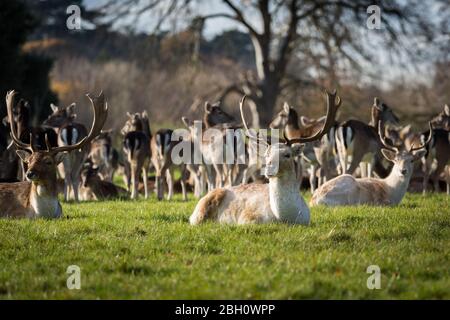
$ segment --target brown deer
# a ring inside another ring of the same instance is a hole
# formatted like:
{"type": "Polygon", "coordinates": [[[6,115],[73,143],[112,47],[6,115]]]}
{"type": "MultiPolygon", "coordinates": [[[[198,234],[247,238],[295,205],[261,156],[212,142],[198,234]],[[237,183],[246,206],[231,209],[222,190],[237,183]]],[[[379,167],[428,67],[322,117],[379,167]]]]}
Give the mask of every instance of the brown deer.
{"type": "MultiPolygon", "coordinates": [[[[54,128],[58,134],[58,146],[68,146],[76,144],[87,136],[87,128],[83,125],[75,121],[77,115],[74,113],[75,103],[73,103],[66,107],[59,107],[53,104],[51,106],[53,112],[43,124],[54,128]]],[[[59,174],[65,180],[64,189],[64,200],[68,201],[72,192],[76,202],[79,200],[80,174],[82,166],[88,155],[90,148],[90,144],[84,144],[82,149],[73,149],[77,151],[68,153],[68,155],[58,167],[59,174]]]]}
{"type": "Polygon", "coordinates": [[[82,170],[81,175],[82,186],[80,190],[81,195],[81,199],[85,201],[96,201],[101,200],[112,199],[122,197],[127,197],[127,190],[119,187],[108,181],[102,180],[100,174],[100,168],[94,165],[92,161],[88,159],[84,165],[82,170]]]}
{"type": "Polygon", "coordinates": [[[444,129],[450,131],[450,107],[446,104],[441,112],[435,117],[431,120],[434,129],[444,129]]]}
{"type": "Polygon", "coordinates": [[[0,184],[0,217],[40,217],[57,218],[62,215],[62,209],[57,197],[57,165],[62,162],[69,152],[79,149],[90,143],[95,136],[99,134],[106,120],[108,107],[102,92],[98,97],[87,95],[94,111],[94,116],[93,123],[88,135],[77,143],[72,145],[52,147],[47,137],[46,142],[46,150],[37,150],[34,146],[34,135],[30,136],[30,143],[24,143],[19,138],[15,126],[12,109],[14,104],[15,91],[9,91],[6,96],[6,102],[9,121],[11,128],[11,137],[17,149],[17,154],[28,166],[26,173],[26,178],[28,181],[6,184],[0,184]]]}
{"type": "Polygon", "coordinates": [[[138,196],[139,178],[142,172],[145,197],[147,199],[149,195],[148,190],[148,172],[151,159],[151,151],[150,147],[151,135],[147,112],[144,111],[142,114],[137,113],[133,114],[127,113],[128,119],[121,131],[124,136],[123,145],[123,150],[126,156],[125,170],[127,173],[127,187],[130,192],[131,189],[131,198],[135,200],[138,196]]]}
{"type": "MultiPolygon", "coordinates": [[[[327,116],[323,127],[316,133],[311,136],[292,140],[287,139],[285,144],[280,143],[268,146],[266,157],[266,170],[265,174],[269,180],[269,184],[249,184],[226,188],[215,189],[199,200],[190,219],[190,223],[195,225],[208,221],[232,224],[265,223],[278,221],[287,223],[308,225],[310,221],[310,211],[304,200],[299,193],[300,183],[296,175],[294,159],[301,151],[302,144],[320,139],[330,128],[334,122],[336,112],[340,104],[340,99],[336,102],[336,93],[327,94],[327,116]]],[[[247,136],[251,139],[259,139],[262,143],[267,144],[266,139],[259,138],[250,132],[244,118],[243,109],[245,97],[240,102],[241,115],[247,136]]]]}
{"type": "Polygon", "coordinates": [[[112,139],[112,130],[102,130],[102,132],[92,141],[90,151],[88,158],[92,161],[94,165],[98,167],[98,173],[101,179],[106,181],[113,182],[114,174],[118,167],[119,163],[119,155],[117,151],[113,146],[112,139]]]}
{"type": "Polygon", "coordinates": [[[372,109],[371,123],[367,124],[361,121],[352,119],[344,122],[337,128],[335,136],[341,171],[342,174],[353,174],[358,166],[361,164],[361,176],[372,177],[372,166],[375,165],[374,170],[381,176],[385,176],[386,173],[380,162],[382,158],[381,151],[382,145],[378,136],[378,126],[380,122],[383,127],[388,123],[398,124],[399,120],[390,107],[383,103],[376,97],[372,109]]]}

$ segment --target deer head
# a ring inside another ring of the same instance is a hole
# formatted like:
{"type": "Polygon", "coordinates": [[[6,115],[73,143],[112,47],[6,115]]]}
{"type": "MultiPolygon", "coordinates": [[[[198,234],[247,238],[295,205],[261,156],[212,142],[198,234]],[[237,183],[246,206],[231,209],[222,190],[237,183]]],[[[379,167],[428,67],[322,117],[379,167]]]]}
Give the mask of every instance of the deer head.
{"type": "Polygon", "coordinates": [[[56,167],[64,158],[67,152],[79,149],[88,144],[99,134],[106,120],[107,114],[107,104],[102,92],[98,97],[87,95],[91,103],[94,113],[93,123],[90,131],[88,135],[77,143],[69,146],[52,147],[49,142],[47,134],[45,137],[46,150],[39,150],[35,148],[34,135],[30,135],[30,143],[25,143],[19,139],[13,119],[13,112],[14,98],[17,93],[13,90],[8,92],[6,96],[6,103],[11,132],[11,137],[13,142],[17,149],[16,154],[27,164],[28,169],[26,173],[27,180],[38,183],[46,181],[50,178],[56,178],[56,167]]]}
{"type": "Polygon", "coordinates": [[[64,124],[68,122],[74,121],[76,118],[75,110],[74,110],[76,105],[77,104],[73,103],[68,106],[64,107],[59,107],[55,105],[52,103],[50,106],[52,110],[52,114],[45,120],[43,124],[49,126],[56,128],[60,127],[64,124]]]}
{"type": "Polygon", "coordinates": [[[434,128],[441,128],[446,130],[450,130],[450,107],[446,104],[441,112],[435,117],[431,120],[431,122],[434,128]]]}
{"type": "Polygon", "coordinates": [[[372,118],[371,125],[376,126],[381,120],[382,124],[390,123],[396,125],[398,125],[399,121],[399,119],[394,113],[392,109],[384,103],[380,102],[379,98],[375,97],[374,99],[374,103],[372,107],[372,118]]]}
{"type": "Polygon", "coordinates": [[[240,108],[241,117],[245,130],[246,135],[252,140],[257,141],[266,146],[267,150],[265,155],[266,171],[266,177],[275,177],[281,174],[291,174],[291,170],[285,170],[290,168],[295,169],[294,159],[300,154],[305,143],[320,140],[330,129],[334,124],[337,111],[341,103],[341,99],[336,96],[336,92],[330,93],[326,91],[327,101],[327,112],[325,121],[321,129],[311,136],[307,137],[298,138],[290,140],[285,135],[285,143],[279,143],[271,145],[264,139],[250,132],[246,123],[243,111],[243,107],[245,100],[245,96],[241,99],[240,108]]]}
{"type": "Polygon", "coordinates": [[[132,113],[128,112],[126,113],[128,118],[125,124],[122,128],[121,131],[122,135],[126,135],[128,132],[137,131],[143,131],[143,119],[141,114],[139,113],[132,113]]]}
{"type": "Polygon", "coordinates": [[[383,146],[381,150],[382,154],[386,159],[394,164],[394,166],[392,169],[392,174],[402,178],[411,176],[413,171],[413,162],[423,157],[426,153],[425,147],[429,144],[431,140],[433,135],[433,131],[431,121],[429,124],[430,129],[429,134],[427,139],[421,146],[417,147],[411,146],[410,150],[400,150],[396,147],[386,141],[381,124],[379,124],[379,128],[378,132],[380,140],[383,146]]]}
{"type": "Polygon", "coordinates": [[[298,124],[298,115],[296,111],[285,102],[281,111],[278,112],[275,117],[270,124],[269,127],[273,129],[278,129],[283,130],[287,124],[291,124],[295,126],[299,125],[298,124]]]}
{"type": "Polygon", "coordinates": [[[212,104],[206,101],[204,111],[205,111],[204,118],[204,123],[206,127],[211,127],[217,125],[217,124],[230,123],[235,121],[234,117],[224,111],[220,106],[220,102],[219,102],[212,104]]]}

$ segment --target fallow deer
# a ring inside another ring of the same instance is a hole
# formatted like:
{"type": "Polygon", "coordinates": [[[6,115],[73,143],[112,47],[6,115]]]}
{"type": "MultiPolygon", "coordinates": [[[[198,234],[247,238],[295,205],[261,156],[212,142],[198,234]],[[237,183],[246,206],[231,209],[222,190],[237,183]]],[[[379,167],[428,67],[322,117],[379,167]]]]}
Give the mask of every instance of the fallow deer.
{"type": "MultiPolygon", "coordinates": [[[[269,184],[250,184],[227,188],[219,188],[210,192],[198,202],[189,220],[193,226],[209,220],[221,223],[239,224],[256,223],[265,223],[278,221],[296,224],[308,225],[310,221],[310,211],[304,200],[299,194],[300,182],[296,175],[296,168],[293,159],[301,152],[302,144],[320,139],[330,128],[334,122],[337,109],[340,105],[340,98],[336,104],[336,93],[327,93],[327,116],[324,124],[320,131],[309,137],[300,138],[268,146],[266,157],[266,169],[265,174],[269,180],[269,184]]],[[[245,95],[240,103],[241,116],[246,132],[250,139],[259,139],[262,143],[267,144],[266,140],[251,134],[244,118],[243,107],[245,100],[245,95]]]]}
{"type": "Polygon", "coordinates": [[[123,150],[127,158],[125,167],[127,174],[127,187],[129,191],[131,188],[131,198],[135,200],[138,196],[138,190],[140,177],[142,172],[145,197],[147,199],[149,195],[148,190],[148,172],[151,159],[151,148],[150,150],[151,133],[147,113],[143,112],[142,114],[137,113],[133,114],[127,113],[128,119],[121,131],[124,135],[123,146],[123,150]]]}
{"type": "Polygon", "coordinates": [[[341,171],[342,174],[353,174],[360,164],[362,177],[371,177],[373,165],[375,170],[381,176],[385,175],[383,168],[380,163],[381,157],[380,151],[382,146],[378,137],[378,124],[381,123],[383,127],[388,123],[397,125],[399,120],[390,107],[383,103],[376,97],[372,108],[371,122],[367,124],[361,121],[352,119],[344,122],[336,129],[336,145],[338,153],[341,171]]]}
{"type": "MultiPolygon", "coordinates": [[[[426,152],[425,147],[430,142],[430,138],[421,146],[401,151],[390,145],[385,139],[380,123],[378,127],[380,141],[384,147],[381,151],[385,158],[394,164],[390,173],[385,179],[369,178],[356,178],[348,174],[344,174],[329,181],[316,190],[310,202],[311,206],[318,205],[334,206],[355,205],[396,205],[401,202],[407,190],[413,171],[413,165],[414,161],[419,160],[426,152]]],[[[432,133],[431,123],[430,125],[430,137],[432,133]]]]}
{"type": "Polygon", "coordinates": [[[431,120],[434,129],[443,129],[449,131],[450,131],[450,109],[449,105],[446,104],[441,112],[435,117],[431,120]]]}
{"type": "Polygon", "coordinates": [[[101,179],[109,182],[113,182],[114,174],[118,167],[119,155],[117,151],[113,146],[111,134],[112,134],[112,130],[107,130],[103,131],[92,141],[90,151],[88,158],[92,161],[93,165],[97,166],[99,175],[101,179]]]}
{"type": "MultiPolygon", "coordinates": [[[[173,148],[178,142],[172,140],[173,129],[159,129],[151,139],[151,152],[152,156],[151,159],[156,172],[156,188],[158,200],[162,200],[164,195],[164,183],[163,179],[165,178],[168,188],[167,200],[171,200],[173,195],[174,182],[173,180],[175,165],[172,161],[172,152],[173,148]]],[[[182,177],[181,182],[183,200],[187,200],[186,187],[184,177],[182,177]]],[[[184,170],[182,167],[182,173],[184,170]]]]}
{"type": "MultiPolygon", "coordinates": [[[[334,169],[330,167],[334,145],[334,133],[337,123],[330,128],[330,132],[323,136],[322,140],[312,143],[306,144],[303,150],[302,157],[296,160],[299,172],[304,167],[300,164],[304,159],[309,165],[309,180],[312,193],[315,189],[315,178],[319,172],[319,187],[322,180],[331,179],[334,169]]],[[[325,118],[311,119],[303,116],[299,118],[297,111],[292,107],[285,103],[282,110],[277,114],[270,124],[270,128],[283,130],[283,135],[290,139],[308,136],[317,131],[323,125],[325,118]]]]}
{"type": "Polygon", "coordinates": [[[85,201],[95,201],[99,200],[112,199],[120,197],[127,197],[127,190],[119,187],[108,181],[102,180],[100,174],[100,168],[96,166],[92,162],[88,160],[84,165],[81,172],[81,176],[82,186],[80,190],[81,195],[81,199],[85,201]]]}
{"type": "MultiPolygon", "coordinates": [[[[70,146],[76,144],[87,136],[87,128],[82,124],[75,121],[77,115],[74,113],[75,103],[73,103],[66,107],[59,107],[51,103],[51,108],[53,112],[43,124],[53,128],[57,131],[58,137],[58,146],[70,146]]],[[[64,180],[64,200],[68,201],[72,192],[74,197],[75,201],[79,201],[80,174],[82,166],[88,155],[90,148],[90,144],[84,144],[83,148],[77,149],[73,152],[70,152],[68,155],[58,167],[59,174],[64,180]]]]}
{"type": "Polygon", "coordinates": [[[6,101],[9,120],[11,128],[11,137],[17,149],[17,154],[28,166],[26,174],[27,181],[16,183],[4,183],[0,184],[0,217],[40,217],[57,218],[62,215],[62,210],[57,195],[57,165],[62,162],[67,153],[81,148],[90,143],[93,138],[99,134],[106,120],[107,114],[107,104],[102,92],[98,97],[87,95],[94,111],[94,117],[92,126],[88,135],[75,144],[67,146],[52,147],[47,137],[46,142],[46,150],[37,150],[34,146],[34,135],[30,136],[30,143],[25,143],[20,140],[16,130],[13,115],[12,108],[14,104],[15,91],[9,91],[6,97],[6,101]]]}

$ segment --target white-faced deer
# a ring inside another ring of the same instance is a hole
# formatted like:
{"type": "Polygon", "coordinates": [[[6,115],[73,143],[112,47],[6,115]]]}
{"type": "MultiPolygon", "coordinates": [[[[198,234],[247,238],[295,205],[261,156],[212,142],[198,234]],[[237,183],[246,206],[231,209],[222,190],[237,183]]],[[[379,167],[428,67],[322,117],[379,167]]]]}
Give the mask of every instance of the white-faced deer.
{"type": "Polygon", "coordinates": [[[118,167],[119,155],[116,149],[114,149],[112,142],[112,130],[104,130],[92,141],[90,151],[88,158],[90,158],[94,166],[97,166],[99,175],[101,179],[109,182],[113,182],[114,174],[118,167]]]}
{"type": "MultiPolygon", "coordinates": [[[[299,190],[300,185],[295,166],[294,159],[301,152],[302,144],[320,139],[330,128],[334,122],[336,112],[340,104],[340,98],[336,104],[336,93],[327,93],[327,116],[324,124],[320,131],[309,137],[300,138],[268,146],[266,157],[266,167],[265,174],[269,180],[269,184],[250,184],[227,188],[219,188],[210,192],[199,201],[190,219],[191,224],[196,225],[209,220],[221,223],[241,224],[254,223],[264,223],[278,221],[296,224],[308,225],[310,221],[310,211],[304,200],[300,195],[299,190]]],[[[267,144],[266,139],[261,139],[251,133],[248,128],[243,113],[244,97],[241,101],[240,106],[241,116],[246,132],[250,139],[260,139],[261,143],[267,144]]]]}
{"type": "Polygon", "coordinates": [[[102,180],[100,174],[100,168],[94,165],[93,162],[88,159],[84,165],[81,174],[82,187],[80,188],[81,199],[85,201],[95,201],[108,199],[112,199],[120,197],[126,197],[128,193],[125,189],[119,187],[108,181],[102,180]]]}
{"type": "MultiPolygon", "coordinates": [[[[341,206],[348,205],[396,205],[401,202],[407,190],[413,171],[413,165],[414,161],[418,160],[426,153],[425,146],[429,143],[431,138],[427,140],[424,144],[418,147],[413,147],[407,151],[400,151],[386,142],[380,123],[379,126],[379,137],[383,147],[381,151],[385,158],[394,164],[390,173],[385,179],[369,178],[356,178],[348,174],[344,174],[329,181],[316,190],[311,200],[311,205],[341,206]]],[[[430,123],[430,136],[432,131],[430,123]]]]}
{"type": "Polygon", "coordinates": [[[142,114],[137,113],[133,114],[127,113],[129,119],[121,131],[124,135],[123,150],[127,158],[126,164],[127,178],[127,187],[129,191],[131,188],[131,198],[135,200],[138,196],[139,179],[142,172],[145,197],[147,199],[149,195],[148,190],[148,173],[151,157],[151,151],[150,147],[151,135],[147,112],[143,112],[142,114]]]}
{"type": "Polygon", "coordinates": [[[107,104],[102,93],[97,97],[88,96],[94,111],[94,117],[92,126],[88,135],[76,144],[68,146],[51,147],[48,138],[46,140],[46,150],[37,150],[34,146],[34,139],[33,134],[30,138],[30,143],[25,143],[20,140],[17,133],[13,119],[12,109],[16,92],[10,90],[7,94],[6,99],[9,121],[11,128],[11,137],[17,149],[17,153],[22,160],[28,164],[28,168],[26,174],[27,181],[23,182],[6,184],[0,184],[0,217],[41,217],[56,218],[62,216],[62,209],[57,197],[57,164],[62,161],[68,152],[79,149],[88,144],[95,136],[99,134],[103,126],[107,116],[107,104]]]}
{"type": "Polygon", "coordinates": [[[346,121],[339,126],[336,131],[336,143],[340,164],[341,174],[353,174],[358,166],[361,164],[361,177],[371,177],[373,165],[376,165],[375,170],[380,176],[384,176],[384,172],[379,171],[383,169],[380,163],[381,156],[380,151],[382,146],[378,137],[378,126],[379,122],[384,127],[387,123],[398,124],[398,117],[393,113],[392,109],[383,103],[380,103],[379,99],[375,97],[372,109],[372,116],[369,125],[359,120],[350,120],[346,121]]]}
{"type": "MultiPolygon", "coordinates": [[[[82,124],[75,121],[77,115],[74,113],[75,103],[73,103],[66,107],[59,107],[53,104],[51,106],[53,112],[43,124],[53,128],[57,131],[58,137],[58,146],[70,146],[76,144],[87,136],[87,128],[82,124]]],[[[59,174],[64,180],[64,197],[65,201],[68,201],[72,192],[75,201],[79,201],[80,174],[82,166],[88,155],[90,148],[90,144],[84,144],[83,148],[77,149],[73,152],[70,152],[68,155],[58,167],[59,174]]]]}

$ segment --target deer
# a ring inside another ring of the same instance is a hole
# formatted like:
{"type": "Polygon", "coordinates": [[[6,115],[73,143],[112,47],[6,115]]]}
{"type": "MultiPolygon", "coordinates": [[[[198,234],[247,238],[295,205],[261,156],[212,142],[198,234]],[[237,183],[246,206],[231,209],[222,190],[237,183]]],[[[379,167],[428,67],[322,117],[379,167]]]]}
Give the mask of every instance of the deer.
{"type": "Polygon", "coordinates": [[[103,181],[113,182],[114,174],[118,167],[119,163],[119,155],[116,149],[114,149],[112,142],[112,130],[102,130],[102,132],[92,141],[89,156],[88,154],[88,159],[90,159],[94,165],[98,167],[98,174],[103,181]]]}
{"type": "Polygon", "coordinates": [[[92,161],[88,159],[83,166],[81,173],[82,188],[81,189],[81,199],[85,201],[96,201],[101,200],[112,199],[120,197],[125,197],[127,194],[127,190],[119,187],[108,181],[102,180],[100,173],[100,168],[95,165],[92,161]]]}
{"type": "Polygon", "coordinates": [[[247,137],[258,141],[267,147],[265,159],[266,163],[265,174],[269,180],[269,184],[258,184],[254,183],[226,188],[218,188],[211,191],[199,200],[189,220],[191,225],[197,225],[207,221],[212,221],[225,224],[241,224],[281,222],[304,225],[308,225],[310,221],[310,210],[299,192],[300,184],[297,174],[294,160],[301,152],[302,148],[305,143],[316,141],[329,131],[335,120],[336,113],[341,103],[340,97],[336,97],[336,90],[332,93],[326,92],[327,98],[327,116],[322,128],[311,136],[293,139],[287,139],[285,143],[268,144],[266,140],[251,133],[245,120],[243,109],[245,101],[245,95],[240,102],[240,113],[247,137]]]}
{"type": "MultiPolygon", "coordinates": [[[[333,165],[330,167],[334,145],[334,133],[337,123],[330,128],[330,132],[325,135],[321,140],[313,143],[307,144],[303,150],[302,157],[297,160],[298,170],[301,171],[301,163],[303,159],[310,165],[309,174],[309,180],[312,193],[315,189],[315,178],[319,172],[319,181],[318,185],[320,186],[321,182],[333,176],[333,165]]],[[[284,135],[289,139],[306,136],[310,136],[312,133],[317,131],[323,125],[325,118],[312,119],[304,116],[299,117],[297,111],[287,103],[285,102],[282,109],[275,117],[270,124],[270,128],[282,130],[284,135]]]]}
{"type": "Polygon", "coordinates": [[[371,122],[367,124],[361,121],[352,119],[344,122],[337,129],[335,135],[337,150],[342,174],[353,174],[360,164],[362,177],[372,177],[372,166],[377,172],[379,176],[385,176],[386,173],[380,162],[381,158],[380,150],[382,146],[377,134],[378,130],[378,124],[381,123],[383,127],[388,123],[397,125],[399,120],[390,107],[385,104],[380,102],[379,98],[374,98],[374,103],[372,107],[371,122]]]}
{"type": "MultiPolygon", "coordinates": [[[[173,148],[178,142],[172,140],[173,129],[159,129],[151,139],[151,153],[152,155],[151,160],[156,172],[156,188],[158,200],[163,200],[164,188],[163,178],[165,178],[168,188],[167,200],[171,200],[173,196],[174,181],[173,180],[175,165],[172,161],[172,152],[173,148]]],[[[180,180],[182,189],[183,200],[187,200],[187,195],[184,175],[182,175],[182,179],[180,180]]],[[[184,170],[182,167],[182,173],[184,170]]]]}
{"type": "Polygon", "coordinates": [[[16,148],[16,153],[27,165],[26,177],[27,181],[15,183],[0,183],[0,217],[27,218],[58,218],[62,216],[62,208],[57,196],[57,165],[62,162],[69,152],[82,148],[90,143],[95,136],[99,134],[107,118],[108,105],[102,92],[97,96],[87,95],[93,110],[94,116],[91,128],[88,134],[78,142],[71,145],[52,147],[47,136],[46,139],[46,150],[39,150],[35,148],[34,139],[33,135],[30,136],[30,141],[28,144],[21,141],[17,133],[13,119],[13,108],[16,92],[13,90],[7,92],[6,99],[7,110],[11,131],[11,138],[16,148]]]}
{"type": "Polygon", "coordinates": [[[125,170],[127,173],[127,187],[130,192],[131,189],[131,199],[136,199],[138,196],[138,190],[141,173],[143,177],[144,191],[144,195],[147,200],[149,195],[148,188],[148,172],[151,159],[151,149],[150,144],[151,138],[151,134],[147,112],[145,111],[141,114],[137,113],[133,114],[127,113],[128,119],[121,131],[124,136],[123,145],[123,150],[126,156],[127,162],[126,160],[125,170]]]}
{"type": "Polygon", "coordinates": [[[413,163],[423,157],[426,152],[425,147],[430,142],[433,128],[430,122],[430,128],[429,139],[417,148],[413,146],[408,150],[400,150],[396,147],[391,145],[386,141],[380,120],[378,127],[378,133],[380,141],[383,147],[381,151],[384,157],[393,164],[390,174],[385,178],[381,179],[377,178],[356,178],[349,174],[343,174],[327,182],[315,191],[310,202],[310,206],[322,205],[329,206],[360,205],[383,206],[394,206],[400,203],[406,193],[413,171],[413,163]]]}
{"type": "MultiPolygon", "coordinates": [[[[87,136],[87,129],[83,124],[76,122],[76,115],[74,111],[76,104],[73,103],[66,107],[59,107],[51,103],[52,114],[44,121],[44,125],[52,127],[57,131],[58,137],[58,146],[68,146],[76,144],[87,136]]],[[[80,174],[83,164],[87,158],[90,148],[90,144],[84,144],[82,149],[74,149],[75,151],[69,153],[58,167],[59,174],[64,180],[64,200],[68,201],[72,192],[75,201],[79,201],[80,174]]]]}
{"type": "Polygon", "coordinates": [[[441,112],[435,117],[431,120],[432,124],[435,129],[443,129],[449,131],[450,129],[450,109],[449,105],[446,104],[441,112]]]}

